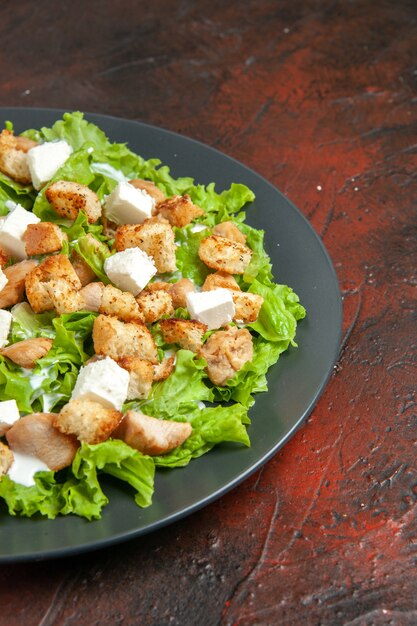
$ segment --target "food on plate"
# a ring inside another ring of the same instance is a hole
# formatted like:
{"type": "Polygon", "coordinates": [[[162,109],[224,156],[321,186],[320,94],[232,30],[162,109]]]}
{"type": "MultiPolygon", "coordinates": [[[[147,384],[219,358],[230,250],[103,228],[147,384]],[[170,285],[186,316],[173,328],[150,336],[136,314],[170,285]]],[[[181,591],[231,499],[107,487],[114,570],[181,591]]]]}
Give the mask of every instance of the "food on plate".
{"type": "Polygon", "coordinates": [[[306,313],[290,286],[274,283],[270,261],[263,245],[263,233],[245,223],[245,209],[252,211],[253,192],[239,182],[220,192],[184,177],[175,180],[157,159],[145,160],[124,144],[112,143],[103,132],[77,112],[66,114],[50,128],[30,129],[18,136],[10,121],[0,135],[0,493],[11,514],[55,516],[70,513],[97,520],[107,502],[100,477],[107,473],[129,484],[139,507],[151,506],[156,469],[184,467],[222,441],[231,446],[249,446],[249,415],[255,393],[267,390],[266,373],[282,352],[295,344],[296,326],[306,313]]]}

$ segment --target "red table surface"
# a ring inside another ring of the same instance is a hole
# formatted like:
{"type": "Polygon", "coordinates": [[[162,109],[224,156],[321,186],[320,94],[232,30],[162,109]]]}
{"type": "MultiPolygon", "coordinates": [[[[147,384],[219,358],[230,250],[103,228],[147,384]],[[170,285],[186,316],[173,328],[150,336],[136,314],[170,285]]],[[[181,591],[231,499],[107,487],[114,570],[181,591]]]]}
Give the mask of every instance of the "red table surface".
{"type": "Polygon", "coordinates": [[[0,105],[54,107],[105,113],[155,124],[203,141],[240,160],[270,180],[298,206],[322,238],[334,262],[344,298],[344,334],[340,358],[329,384],[307,422],[284,448],[254,476],[215,503],[170,527],[116,547],[63,560],[0,567],[0,624],[7,626],[54,626],[83,624],[158,625],[232,625],[271,624],[344,625],[417,624],[416,429],[417,139],[417,4],[411,0],[388,1],[250,0],[246,2],[156,0],[152,3],[108,0],[97,2],[7,1],[0,3],[0,105]]]}

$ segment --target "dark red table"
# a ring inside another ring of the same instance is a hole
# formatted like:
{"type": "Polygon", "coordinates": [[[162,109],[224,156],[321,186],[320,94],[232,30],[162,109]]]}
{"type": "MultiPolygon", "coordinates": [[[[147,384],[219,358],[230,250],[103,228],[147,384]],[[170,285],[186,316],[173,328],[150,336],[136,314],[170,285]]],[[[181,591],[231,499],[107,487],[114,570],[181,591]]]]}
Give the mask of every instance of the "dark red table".
{"type": "Polygon", "coordinates": [[[417,200],[417,4],[411,0],[387,1],[251,0],[243,2],[157,0],[153,3],[120,1],[89,2],[24,1],[0,3],[0,105],[53,107],[100,112],[161,125],[212,145],[244,162],[275,184],[300,208],[320,234],[335,264],[344,297],[344,336],[339,362],[323,396],[305,425],[277,456],[253,477],[214,504],[171,527],[117,547],[64,560],[3,566],[0,570],[0,622],[2,626],[121,625],[356,625],[417,625],[417,471],[416,368],[417,200]]]}

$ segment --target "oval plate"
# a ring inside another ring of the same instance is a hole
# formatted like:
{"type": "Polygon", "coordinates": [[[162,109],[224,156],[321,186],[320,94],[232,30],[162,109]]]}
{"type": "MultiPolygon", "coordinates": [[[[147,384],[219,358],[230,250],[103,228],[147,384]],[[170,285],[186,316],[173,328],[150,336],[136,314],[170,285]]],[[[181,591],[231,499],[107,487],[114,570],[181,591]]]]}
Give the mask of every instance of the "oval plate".
{"type": "MultiPolygon", "coordinates": [[[[8,516],[3,502],[0,506],[0,562],[36,560],[74,554],[103,547],[147,533],[179,519],[208,504],[244,480],[276,453],[293,434],[314,407],[330,375],[339,350],[342,318],[341,298],[337,278],[329,257],[320,239],[300,211],[266,180],[235,160],[201,143],[168,131],[141,123],[95,114],[86,114],[86,118],[101,127],[113,141],[128,143],[131,149],[145,158],[157,157],[170,166],[173,177],[192,176],[196,182],[206,184],[214,180],[218,191],[228,188],[232,182],[245,183],[255,192],[256,199],[247,212],[247,223],[266,232],[265,246],[271,257],[276,281],[292,286],[307,310],[307,316],[299,325],[297,335],[298,348],[286,351],[268,374],[269,392],[256,396],[256,402],[250,413],[252,424],[250,428],[251,448],[247,449],[234,445],[221,445],[183,469],[156,473],[154,504],[146,510],[137,507],[129,490],[119,483],[106,478],[101,482],[110,501],[104,509],[101,520],[92,522],[72,516],[49,520],[41,518],[29,519],[8,516]]],[[[48,126],[61,117],[64,111],[45,109],[1,108],[1,127],[5,120],[12,120],[17,134],[28,128],[48,126]]]]}

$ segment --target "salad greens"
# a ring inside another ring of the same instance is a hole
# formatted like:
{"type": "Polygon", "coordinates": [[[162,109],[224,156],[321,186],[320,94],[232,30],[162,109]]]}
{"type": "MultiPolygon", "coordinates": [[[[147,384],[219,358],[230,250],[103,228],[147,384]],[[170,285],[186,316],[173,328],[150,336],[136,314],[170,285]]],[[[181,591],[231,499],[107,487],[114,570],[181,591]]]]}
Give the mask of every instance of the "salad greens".
{"type": "MultiPolygon", "coordinates": [[[[22,135],[40,142],[64,139],[74,148],[71,155],[50,181],[69,180],[88,185],[102,201],[115,188],[118,179],[144,178],[152,181],[168,196],[187,193],[195,204],[204,209],[205,214],[196,221],[207,228],[196,232],[192,225],[174,229],[177,245],[177,274],[167,279],[189,278],[200,287],[210,270],[198,257],[199,244],[217,223],[232,220],[246,237],[246,243],[253,251],[250,263],[243,276],[236,277],[241,289],[262,296],[264,301],[257,321],[247,325],[253,337],[253,359],[247,363],[223,386],[212,385],[207,375],[205,360],[185,349],[177,350],[175,370],[166,380],[154,383],[148,400],[127,402],[123,408],[140,410],[146,415],[191,423],[193,433],[184,443],[165,455],[150,457],[113,438],[94,446],[82,443],[71,466],[58,472],[37,472],[34,486],[26,487],[14,482],[6,475],[0,480],[0,497],[5,500],[10,514],[30,516],[39,513],[50,518],[71,513],[96,520],[107,501],[99,482],[100,473],[109,474],[132,486],[136,503],[142,507],[150,506],[152,499],[155,469],[183,467],[221,442],[250,446],[247,427],[250,423],[248,411],[254,402],[254,394],[267,390],[266,372],[289,346],[295,346],[296,324],[305,316],[305,310],[290,287],[274,283],[270,259],[264,248],[263,232],[246,225],[244,208],[249,209],[255,194],[243,184],[235,184],[218,194],[214,182],[205,187],[186,177],[174,179],[158,159],[145,160],[131,151],[125,144],[111,143],[101,129],[85,120],[80,112],[66,114],[50,128],[26,130],[22,135]]],[[[13,322],[9,339],[13,343],[29,338],[46,337],[53,339],[52,348],[44,358],[39,359],[33,370],[25,370],[0,355],[0,400],[16,399],[21,414],[57,411],[69,400],[80,368],[94,353],[91,333],[96,313],[83,311],[59,316],[54,311],[35,315],[27,302],[13,306],[13,322]]],[[[0,215],[8,214],[7,201],[18,202],[43,220],[58,223],[69,239],[62,252],[69,254],[75,250],[103,283],[110,283],[103,269],[105,259],[111,254],[106,236],[100,223],[90,225],[82,212],[74,222],[63,219],[52,208],[45,196],[45,188],[37,194],[31,186],[17,183],[4,174],[0,174],[0,215]]],[[[160,353],[172,346],[165,346],[156,323],[152,331],[160,353]]],[[[176,317],[188,317],[186,310],[179,310],[176,317]]]]}

